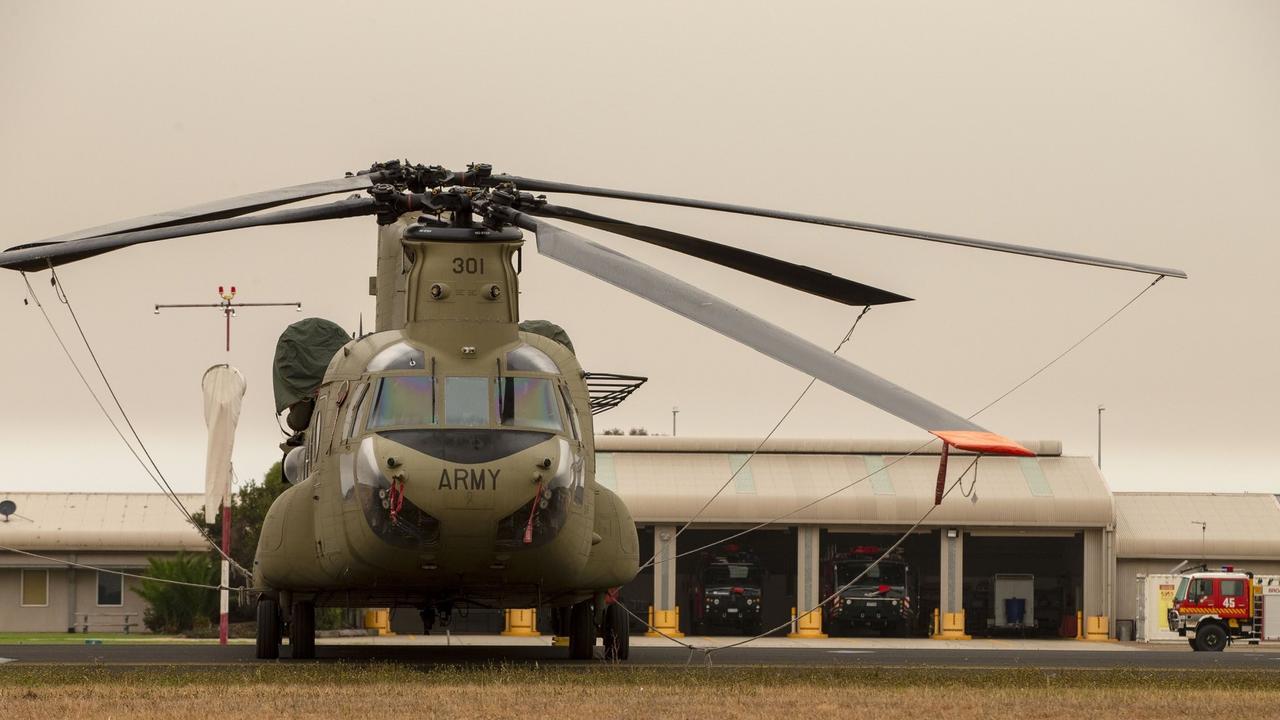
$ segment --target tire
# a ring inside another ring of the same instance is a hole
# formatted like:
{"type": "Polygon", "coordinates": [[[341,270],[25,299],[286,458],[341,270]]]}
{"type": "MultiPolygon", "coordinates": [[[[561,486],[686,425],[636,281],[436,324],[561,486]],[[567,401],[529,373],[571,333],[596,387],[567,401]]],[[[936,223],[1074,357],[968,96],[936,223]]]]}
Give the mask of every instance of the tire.
{"type": "Polygon", "coordinates": [[[1195,639],[1196,647],[1199,651],[1219,652],[1225,649],[1228,641],[1227,631],[1218,624],[1214,623],[1201,626],[1197,631],[1195,639]]]}
{"type": "Polygon", "coordinates": [[[292,618],[289,637],[292,650],[291,659],[313,659],[315,655],[315,610],[313,602],[301,601],[294,601],[292,609],[292,618]]]}
{"type": "Polygon", "coordinates": [[[570,659],[579,660],[592,659],[597,635],[595,624],[593,604],[589,601],[584,601],[576,604],[572,607],[570,620],[569,649],[570,659]]]}
{"type": "Polygon", "coordinates": [[[611,661],[623,661],[629,659],[629,619],[624,609],[616,602],[607,606],[605,617],[603,634],[604,642],[605,659],[611,661]]]}
{"type": "Polygon", "coordinates": [[[1198,651],[1197,643],[1195,637],[1188,637],[1187,640],[1189,645],[1193,651],[1198,651]]]}
{"type": "Polygon", "coordinates": [[[281,638],[281,623],[278,605],[275,599],[262,595],[258,600],[256,608],[256,658],[261,659],[277,659],[279,655],[279,650],[281,638]]]}

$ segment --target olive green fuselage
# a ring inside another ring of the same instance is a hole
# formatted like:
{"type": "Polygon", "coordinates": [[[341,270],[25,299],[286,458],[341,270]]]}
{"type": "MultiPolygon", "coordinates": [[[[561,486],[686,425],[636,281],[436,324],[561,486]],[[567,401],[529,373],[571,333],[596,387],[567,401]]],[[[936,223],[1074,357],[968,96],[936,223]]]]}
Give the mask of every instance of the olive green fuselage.
{"type": "Polygon", "coordinates": [[[618,496],[597,484],[588,390],[575,354],[555,340],[518,330],[518,288],[512,260],[520,238],[484,236],[462,242],[406,233],[404,220],[383,228],[379,254],[379,332],[353,341],[335,355],[318,390],[305,444],[285,462],[292,483],[267,514],[253,569],[256,587],[322,605],[349,606],[425,605],[466,601],[499,607],[564,606],[629,582],[639,569],[634,522],[618,496]],[[383,303],[402,304],[388,311],[383,303]]]}

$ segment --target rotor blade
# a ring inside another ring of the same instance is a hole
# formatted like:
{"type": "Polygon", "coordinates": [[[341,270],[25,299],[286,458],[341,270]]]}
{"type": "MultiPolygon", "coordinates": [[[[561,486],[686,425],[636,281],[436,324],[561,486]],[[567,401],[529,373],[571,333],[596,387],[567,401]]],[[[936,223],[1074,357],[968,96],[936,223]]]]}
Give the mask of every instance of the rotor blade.
{"type": "Polygon", "coordinates": [[[808,293],[848,305],[875,305],[907,301],[911,298],[853,281],[813,268],[788,262],[742,249],[662,229],[632,223],[561,206],[542,205],[522,212],[543,217],[552,217],[629,237],[695,257],[808,293]]]}
{"type": "Polygon", "coordinates": [[[514,183],[519,190],[533,192],[557,192],[687,207],[763,217],[864,231],[1053,260],[1185,279],[1188,275],[1181,270],[1029,246],[1019,245],[829,217],[678,197],[570,184],[506,175],[494,175],[486,184],[514,183]]]}
{"type": "Polygon", "coordinates": [[[540,253],[677,313],[930,432],[947,431],[987,432],[974,423],[931,402],[791,333],[721,299],[638,261],[597,244],[575,234],[526,215],[516,215],[517,224],[536,233],[537,246],[540,253]]]}
{"type": "Polygon", "coordinates": [[[93,237],[0,252],[0,268],[24,271],[40,271],[50,266],[68,263],[129,246],[166,239],[219,232],[235,229],[335,219],[374,214],[378,212],[378,202],[372,198],[361,197],[345,199],[325,205],[279,210],[258,215],[228,218],[93,237]]]}
{"type": "Polygon", "coordinates": [[[11,251],[92,237],[234,217],[290,203],[331,194],[359,191],[372,187],[378,175],[369,174],[359,175],[248,194],[156,214],[111,223],[9,248],[11,251]]]}

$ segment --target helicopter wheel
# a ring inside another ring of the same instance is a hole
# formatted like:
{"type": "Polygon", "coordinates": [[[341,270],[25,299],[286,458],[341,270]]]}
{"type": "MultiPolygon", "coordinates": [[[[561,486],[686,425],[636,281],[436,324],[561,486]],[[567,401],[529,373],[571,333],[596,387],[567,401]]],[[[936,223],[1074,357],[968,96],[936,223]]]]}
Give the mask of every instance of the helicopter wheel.
{"type": "Polygon", "coordinates": [[[293,659],[313,659],[315,655],[315,610],[313,602],[301,601],[295,601],[293,605],[289,636],[293,659]]]}
{"type": "Polygon", "coordinates": [[[580,660],[592,658],[597,635],[595,625],[593,604],[590,600],[577,603],[572,607],[570,620],[569,637],[569,649],[570,659],[580,660]]]}
{"type": "Polygon", "coordinates": [[[258,599],[256,610],[257,617],[256,638],[256,658],[261,659],[277,659],[279,655],[279,649],[281,638],[281,623],[277,600],[264,595],[258,599]]]}
{"type": "Polygon", "coordinates": [[[607,606],[602,636],[603,635],[605,654],[605,660],[620,661],[629,659],[629,620],[626,611],[616,602],[607,606]]]}

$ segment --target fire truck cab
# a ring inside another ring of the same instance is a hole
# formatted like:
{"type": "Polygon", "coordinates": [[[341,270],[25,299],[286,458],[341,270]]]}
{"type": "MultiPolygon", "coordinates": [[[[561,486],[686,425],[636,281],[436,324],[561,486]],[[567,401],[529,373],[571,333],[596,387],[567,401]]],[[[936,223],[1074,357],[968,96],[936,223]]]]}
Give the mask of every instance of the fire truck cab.
{"type": "Polygon", "coordinates": [[[1252,573],[1236,571],[1232,566],[1224,566],[1220,572],[1196,572],[1181,577],[1173,604],[1168,613],[1169,628],[1188,640],[1189,645],[1196,651],[1221,651],[1236,638],[1244,638],[1254,642],[1260,637],[1259,606],[1262,600],[1261,588],[1256,584],[1252,573]]]}

